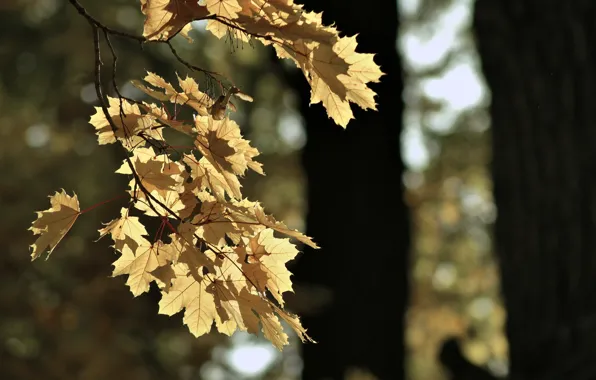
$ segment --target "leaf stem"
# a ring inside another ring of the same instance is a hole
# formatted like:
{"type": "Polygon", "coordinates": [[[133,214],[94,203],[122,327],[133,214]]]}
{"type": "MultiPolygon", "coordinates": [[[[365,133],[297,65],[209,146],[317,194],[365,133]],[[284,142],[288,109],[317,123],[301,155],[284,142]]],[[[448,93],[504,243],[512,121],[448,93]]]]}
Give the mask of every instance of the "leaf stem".
{"type": "Polygon", "coordinates": [[[156,232],[153,243],[154,244],[159,240],[161,239],[165,226],[167,222],[167,216],[162,216],[161,219],[161,223],[157,231],[156,232]]]}
{"type": "Polygon", "coordinates": [[[111,202],[122,198],[126,196],[125,194],[121,195],[120,195],[107,200],[102,201],[91,206],[79,212],[79,215],[81,215],[90,211],[98,207],[111,202]]]}

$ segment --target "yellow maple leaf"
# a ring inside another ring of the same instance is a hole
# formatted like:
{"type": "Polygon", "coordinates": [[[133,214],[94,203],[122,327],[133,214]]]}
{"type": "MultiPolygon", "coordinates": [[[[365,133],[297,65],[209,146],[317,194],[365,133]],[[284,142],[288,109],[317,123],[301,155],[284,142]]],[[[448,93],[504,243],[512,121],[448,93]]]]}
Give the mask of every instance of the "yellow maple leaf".
{"type": "MultiPolygon", "coordinates": [[[[133,152],[133,156],[131,159],[135,171],[144,186],[148,191],[159,190],[167,190],[180,191],[185,178],[183,175],[185,172],[183,165],[170,159],[167,155],[156,155],[152,147],[147,148],[136,148],[133,152]]],[[[126,159],[116,173],[122,174],[131,175],[132,171],[126,159]]],[[[130,185],[132,189],[135,187],[135,179],[133,178],[130,185]]]]}
{"type": "Polygon", "coordinates": [[[255,203],[254,210],[256,219],[263,225],[288,236],[292,237],[309,246],[316,249],[320,248],[311,238],[307,236],[296,230],[293,230],[287,227],[284,223],[280,221],[276,221],[274,217],[265,213],[263,208],[257,203],[255,203]]]}
{"type": "Polygon", "coordinates": [[[137,240],[138,246],[135,251],[126,246],[123,247],[120,258],[113,263],[114,267],[112,277],[127,274],[129,275],[126,285],[128,286],[135,297],[149,290],[149,283],[158,279],[151,273],[159,268],[168,264],[168,253],[166,250],[163,254],[159,254],[163,244],[159,241],[154,244],[143,238],[137,240]]]}
{"type": "Polygon", "coordinates": [[[29,229],[36,235],[40,235],[35,242],[30,246],[32,250],[31,254],[32,260],[36,259],[47,250],[49,256],[58,244],[71,228],[80,214],[80,208],[77,196],[73,193],[72,198],[63,190],[49,197],[50,198],[51,208],[43,211],[37,212],[37,218],[29,229]]]}
{"type": "Polygon", "coordinates": [[[239,258],[239,262],[242,266],[244,273],[251,282],[259,291],[264,292],[267,287],[280,305],[284,306],[283,293],[287,291],[292,291],[292,284],[290,278],[291,274],[285,266],[287,262],[295,258],[298,252],[295,246],[286,239],[274,238],[272,229],[265,229],[250,239],[244,238],[244,244],[236,248],[239,258]]]}
{"type": "Polygon", "coordinates": [[[209,112],[209,108],[214,104],[214,100],[207,94],[199,90],[198,84],[192,77],[188,76],[184,79],[183,79],[178,76],[178,81],[182,92],[178,94],[177,99],[182,99],[183,103],[193,108],[200,116],[206,116],[209,112]]]}
{"type": "Polygon", "coordinates": [[[242,7],[239,5],[238,0],[206,0],[205,5],[208,11],[213,14],[229,19],[233,19],[238,17],[238,12],[242,11],[242,7]]]}
{"type": "Polygon", "coordinates": [[[191,223],[197,227],[196,231],[199,237],[203,239],[207,242],[215,246],[221,246],[225,245],[225,238],[227,234],[234,233],[236,229],[234,223],[226,217],[225,213],[226,209],[224,204],[218,202],[208,194],[202,193],[198,195],[202,202],[200,212],[194,216],[191,223]]]}
{"type": "Polygon", "coordinates": [[[96,113],[91,116],[89,123],[95,127],[98,138],[99,145],[111,144],[119,140],[126,148],[131,148],[142,142],[143,138],[138,135],[142,132],[152,138],[162,141],[163,138],[159,130],[159,125],[152,114],[142,113],[137,104],[132,104],[124,99],[108,97],[109,106],[108,113],[116,129],[116,134],[113,130],[101,107],[95,107],[96,113]]]}
{"type": "Polygon", "coordinates": [[[248,163],[244,154],[238,147],[239,143],[242,138],[239,127],[234,121],[229,119],[215,120],[210,117],[199,117],[195,118],[196,122],[195,124],[199,134],[195,141],[195,146],[203,155],[218,171],[223,172],[227,171],[237,175],[243,175],[248,167],[248,163]]]}
{"type": "Polygon", "coordinates": [[[288,312],[273,305],[273,307],[277,315],[281,318],[291,327],[301,340],[303,342],[309,342],[316,343],[306,332],[306,330],[301,324],[299,317],[288,312]]]}
{"type": "Polygon", "coordinates": [[[322,102],[329,116],[339,125],[346,127],[353,115],[349,102],[355,103],[364,109],[371,109],[376,110],[376,104],[374,100],[375,93],[367,86],[367,82],[378,82],[383,73],[373,60],[374,54],[364,54],[356,52],[356,36],[340,38],[337,34],[335,38],[324,43],[314,44],[300,40],[292,41],[285,45],[276,47],[279,56],[285,58],[291,58],[303,71],[311,87],[311,104],[322,102]]]}
{"type": "MultiPolygon", "coordinates": [[[[191,106],[200,116],[206,116],[210,114],[209,109],[214,104],[214,100],[207,94],[199,90],[198,83],[192,78],[188,76],[184,79],[178,77],[178,83],[181,90],[177,90],[174,86],[158,75],[148,71],[143,81],[153,87],[149,87],[137,81],[133,82],[133,85],[150,96],[161,101],[167,101],[178,104],[191,106]]],[[[176,124],[166,117],[163,123],[168,125],[173,124],[174,129],[176,124]]]]}
{"type": "Polygon", "coordinates": [[[232,198],[241,199],[240,185],[237,176],[241,176],[250,168],[263,175],[261,164],[252,159],[260,153],[251,146],[248,141],[243,139],[238,126],[235,122],[227,118],[220,120],[215,120],[210,117],[197,116],[194,121],[198,135],[195,140],[195,146],[203,155],[207,162],[197,160],[191,156],[186,156],[184,160],[192,168],[191,175],[201,189],[209,188],[219,201],[224,201],[224,192],[232,198]]]}
{"type": "Polygon", "coordinates": [[[182,218],[189,217],[197,203],[196,197],[190,191],[185,191],[180,193],[168,190],[160,190],[158,189],[150,191],[151,197],[146,196],[145,193],[138,189],[136,189],[136,198],[135,207],[149,216],[165,216],[176,219],[172,212],[182,218]]]}
{"type": "Polygon", "coordinates": [[[227,193],[230,198],[241,197],[240,190],[241,186],[237,176],[232,173],[219,171],[204,157],[198,160],[192,155],[185,155],[183,160],[191,169],[190,175],[193,180],[193,188],[200,192],[206,190],[213,194],[218,201],[225,202],[225,194],[227,193]]]}
{"type": "Polygon", "coordinates": [[[190,223],[184,222],[177,227],[177,233],[170,234],[171,243],[164,245],[163,249],[169,252],[169,259],[175,264],[180,266],[180,270],[186,266],[184,274],[190,274],[196,278],[200,278],[202,268],[205,267],[211,272],[215,271],[213,262],[208,255],[201,251],[196,245],[197,239],[195,235],[197,228],[190,223]]]}
{"type": "Polygon", "coordinates": [[[138,246],[138,241],[142,241],[143,237],[148,235],[148,234],[144,226],[139,221],[138,217],[130,216],[129,213],[129,209],[125,208],[121,208],[121,217],[113,220],[106,224],[104,228],[99,229],[100,239],[109,233],[115,243],[115,248],[121,250],[124,245],[128,245],[134,252],[138,246]]]}
{"type": "Polygon", "coordinates": [[[194,134],[194,126],[184,121],[175,120],[170,117],[165,108],[156,105],[152,103],[151,104],[143,103],[142,107],[145,111],[149,113],[160,123],[165,126],[167,126],[184,134],[191,136],[194,134]]]}
{"type": "Polygon", "coordinates": [[[198,1],[194,0],[141,0],[141,11],[146,17],[144,24],[143,36],[150,40],[167,40],[174,36],[179,32],[189,40],[188,33],[191,28],[189,24],[192,20],[199,19],[208,15],[208,11],[203,7],[198,5],[198,1]]]}
{"type": "Polygon", "coordinates": [[[260,152],[251,146],[248,140],[243,139],[239,126],[233,120],[226,118],[222,120],[215,120],[210,117],[199,116],[195,118],[195,126],[198,133],[195,143],[196,147],[216,170],[223,176],[227,185],[224,188],[232,198],[241,198],[240,187],[235,178],[238,175],[242,176],[246,171],[249,168],[260,174],[264,174],[260,163],[253,160],[260,152]]]}
{"type": "Polygon", "coordinates": [[[202,278],[198,280],[191,276],[182,275],[173,279],[171,288],[166,292],[162,292],[162,297],[159,303],[159,314],[172,315],[180,312],[184,307],[185,311],[183,322],[188,326],[191,333],[196,337],[206,334],[210,331],[214,320],[218,317],[212,293],[206,291],[207,287],[210,283],[207,278],[202,278]]]}
{"type": "MultiPolygon", "coordinates": [[[[199,198],[203,204],[201,214],[213,215],[213,220],[217,221],[216,225],[225,225],[217,228],[225,228],[227,236],[231,238],[237,244],[241,236],[251,237],[266,227],[293,238],[313,248],[318,249],[319,247],[311,238],[296,230],[291,229],[282,222],[277,220],[271,215],[267,215],[261,205],[257,202],[253,202],[246,199],[239,200],[233,199],[229,202],[222,203],[218,200],[205,193],[200,193],[199,198]],[[226,219],[231,226],[225,226],[226,219]]],[[[200,225],[201,221],[209,220],[203,216],[199,218],[195,217],[195,223],[200,225]]],[[[217,236],[223,236],[221,233],[217,236]]]]}
{"type": "MultiPolygon", "coordinates": [[[[238,13],[242,11],[242,8],[237,0],[206,0],[206,6],[210,13],[218,16],[225,20],[230,20],[238,18],[238,13]]],[[[227,34],[230,29],[223,23],[212,19],[207,22],[206,30],[210,31],[214,35],[219,38],[220,38],[227,34]]],[[[248,37],[238,34],[241,40],[248,41],[248,37]]]]}
{"type": "Polygon", "coordinates": [[[248,332],[255,334],[259,331],[258,327],[260,322],[262,332],[265,338],[272,342],[273,345],[281,351],[284,345],[288,344],[288,336],[284,331],[278,317],[275,313],[274,306],[265,298],[259,295],[252,293],[244,287],[237,296],[238,302],[240,309],[239,311],[242,316],[248,332]]]}
{"type": "Polygon", "coordinates": [[[255,207],[256,203],[252,202],[247,199],[238,200],[233,200],[225,204],[226,210],[225,214],[227,218],[235,223],[236,230],[234,232],[228,233],[228,237],[236,244],[240,244],[241,240],[241,237],[252,237],[261,231],[266,228],[266,227],[257,220],[255,213],[255,207]]]}

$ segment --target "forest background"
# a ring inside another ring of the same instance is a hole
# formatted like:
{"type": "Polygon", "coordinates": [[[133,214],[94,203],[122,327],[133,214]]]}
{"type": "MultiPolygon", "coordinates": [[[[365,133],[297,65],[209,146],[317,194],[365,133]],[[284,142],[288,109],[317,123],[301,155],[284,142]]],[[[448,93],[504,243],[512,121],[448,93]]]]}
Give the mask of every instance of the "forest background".
{"type": "MultiPolygon", "coordinates": [[[[121,159],[114,149],[98,146],[88,119],[97,101],[92,82],[93,53],[88,25],[64,0],[10,0],[0,3],[0,168],[0,198],[4,217],[0,221],[0,240],[5,252],[0,257],[0,376],[8,378],[103,379],[115,376],[128,378],[233,379],[238,378],[293,379],[335,374],[351,367],[367,368],[382,378],[421,380],[450,378],[436,357],[446,338],[458,336],[466,358],[501,377],[511,371],[533,375],[540,371],[536,358],[549,358],[556,350],[537,352],[541,344],[555,341],[584,353],[584,345],[576,334],[593,330],[591,302],[579,302],[595,285],[589,285],[594,219],[576,204],[592,205],[590,170],[596,161],[587,142],[594,141],[585,112],[589,106],[589,70],[568,78],[566,66],[588,67],[591,57],[585,47],[595,36],[587,16],[596,14],[595,6],[579,0],[575,6],[539,5],[527,0],[515,5],[513,1],[431,0],[374,1],[355,19],[358,9],[335,1],[306,2],[306,8],[321,11],[349,35],[359,33],[360,50],[375,53],[388,79],[376,88],[380,112],[358,113],[346,132],[329,122],[321,106],[308,107],[308,90],[300,73],[275,60],[269,50],[259,45],[220,41],[203,32],[204,24],[194,23],[194,45],[178,37],[172,42],[181,55],[196,63],[233,76],[235,83],[256,100],[241,105],[234,115],[245,135],[261,151],[267,177],[249,176],[244,183],[246,196],[259,200],[282,221],[315,237],[324,249],[319,252],[308,251],[293,266],[296,295],[289,300],[290,307],[304,317],[304,325],[320,344],[312,348],[294,343],[280,354],[261,338],[238,334],[229,339],[215,333],[195,340],[177,319],[157,315],[154,293],[133,300],[121,279],[110,279],[112,257],[106,240],[97,241],[97,226],[112,219],[120,205],[109,204],[81,219],[61,244],[61,253],[49,261],[31,263],[27,248],[33,238],[27,230],[37,210],[46,209],[47,195],[61,188],[75,190],[84,205],[110,198],[127,184],[112,174],[121,159]],[[370,297],[370,304],[351,305],[344,302],[356,286],[370,297]],[[359,273],[360,254],[380,257],[363,273],[359,273]],[[357,243],[344,239],[347,231],[376,234],[357,243]],[[499,228],[497,209],[504,223],[521,216],[526,224],[499,228]],[[525,195],[563,183],[562,188],[528,200],[525,195]],[[534,282],[513,296],[515,285],[524,285],[522,267],[534,282]],[[531,339],[522,339],[521,331],[539,317],[531,339]],[[500,288],[511,306],[508,330],[500,288]],[[522,307],[531,298],[536,311],[520,317],[522,307]],[[355,181],[360,164],[371,171],[355,181]],[[562,36],[547,34],[560,21],[562,36]],[[555,87],[564,89],[560,100],[553,95],[555,87]],[[550,153],[556,162],[539,160],[550,153]],[[574,125],[574,132],[564,132],[562,127],[574,125]],[[545,263],[528,270],[527,263],[545,263]],[[373,323],[387,323],[381,332],[373,323]],[[575,106],[578,120],[568,115],[575,106]],[[511,126],[503,128],[506,113],[511,126]],[[370,334],[377,345],[366,344],[370,334]],[[515,205],[519,214],[506,213],[515,205]],[[358,198],[364,192],[370,204],[358,198]]],[[[126,96],[140,96],[127,82],[149,71],[161,73],[185,70],[163,45],[140,48],[130,41],[117,41],[120,83],[126,96]]],[[[132,33],[139,33],[142,16],[135,1],[113,0],[83,3],[96,19],[132,33]]],[[[576,355],[576,362],[564,360],[558,375],[584,369],[584,356],[576,355]]]]}

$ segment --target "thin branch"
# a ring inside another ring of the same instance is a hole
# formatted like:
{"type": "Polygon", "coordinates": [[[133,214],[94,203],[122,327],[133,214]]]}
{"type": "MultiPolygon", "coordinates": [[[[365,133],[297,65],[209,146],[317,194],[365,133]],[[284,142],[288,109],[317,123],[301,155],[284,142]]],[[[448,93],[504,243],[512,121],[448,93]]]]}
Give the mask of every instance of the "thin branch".
{"type": "MultiPolygon", "coordinates": [[[[150,40],[143,36],[139,36],[111,28],[107,26],[89,14],[85,8],[80,4],[78,0],[69,0],[69,2],[77,11],[83,17],[92,25],[103,31],[112,52],[115,52],[107,35],[113,35],[139,42],[141,45],[145,43],[157,43],[168,44],[173,54],[179,62],[188,68],[194,71],[198,71],[204,73],[209,78],[217,81],[221,86],[221,81],[213,77],[218,76],[223,77],[223,75],[213,71],[207,70],[191,64],[182,58],[180,56],[173,47],[169,41],[178,34],[175,34],[163,40],[150,40]]],[[[210,15],[200,19],[216,19],[216,15],[210,15]]]]}
{"type": "Polygon", "coordinates": [[[114,89],[120,100],[124,99],[132,103],[143,104],[142,102],[123,96],[120,91],[116,81],[118,57],[116,53],[110,38],[110,34],[103,28],[104,37],[109,48],[112,56],[112,85],[114,89]]]}
{"type": "Polygon", "coordinates": [[[125,195],[119,195],[107,200],[105,200],[96,204],[93,205],[85,209],[80,211],[79,214],[83,214],[89,212],[98,207],[103,205],[125,197],[125,195]]]}
{"type": "MultiPolygon", "coordinates": [[[[105,100],[101,86],[101,68],[102,64],[101,57],[99,35],[99,30],[98,26],[90,22],[93,32],[95,60],[95,84],[96,94],[99,100],[103,112],[115,136],[118,129],[109,113],[105,100]]],[[[161,215],[155,208],[151,201],[152,200],[156,202],[156,203],[178,220],[183,220],[178,215],[151,194],[144,186],[128,154],[128,150],[120,143],[120,145],[126,152],[125,159],[133,175],[137,185],[150,201],[149,202],[149,206],[157,215],[161,215]]]]}
{"type": "Polygon", "coordinates": [[[140,43],[150,42],[144,37],[138,36],[117,30],[111,28],[106,26],[91,16],[81,4],[76,0],[69,0],[69,3],[77,10],[79,14],[86,18],[89,23],[98,28],[110,34],[134,40],[140,43]]]}
{"type": "MultiPolygon", "coordinates": [[[[181,57],[175,49],[170,40],[164,41],[169,47],[172,53],[178,61],[189,69],[193,71],[198,71],[203,73],[209,76],[213,77],[217,76],[224,77],[223,75],[217,72],[204,69],[190,63],[181,57]]],[[[221,81],[218,80],[218,79],[212,78],[216,81],[221,85],[221,81]]]]}
{"type": "MultiPolygon", "coordinates": [[[[139,36],[111,28],[105,25],[90,15],[84,7],[80,4],[78,0],[69,0],[69,2],[77,11],[81,15],[92,25],[102,30],[106,36],[106,39],[114,55],[114,50],[109,40],[108,35],[113,35],[133,40],[142,44],[151,42],[154,43],[164,43],[168,45],[172,53],[178,61],[192,71],[196,71],[201,72],[206,75],[208,79],[211,79],[217,82],[223,91],[225,87],[222,83],[216,76],[225,77],[214,71],[207,70],[192,64],[187,61],[180,56],[171,43],[171,39],[177,35],[177,33],[163,40],[149,40],[143,36],[139,36]]],[[[269,35],[262,35],[248,30],[241,26],[233,20],[218,15],[212,14],[205,17],[198,18],[192,21],[203,20],[215,20],[232,29],[252,37],[273,43],[277,45],[282,46],[291,50],[298,55],[305,55],[286,43],[275,38],[269,35]]],[[[112,70],[115,72],[115,68],[112,70]]]]}

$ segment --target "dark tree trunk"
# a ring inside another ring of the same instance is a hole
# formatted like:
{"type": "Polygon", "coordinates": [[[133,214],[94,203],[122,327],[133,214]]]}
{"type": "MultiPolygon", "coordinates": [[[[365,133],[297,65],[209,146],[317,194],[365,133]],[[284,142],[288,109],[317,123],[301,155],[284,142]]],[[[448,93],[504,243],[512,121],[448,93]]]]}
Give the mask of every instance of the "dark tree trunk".
{"type": "Polygon", "coordinates": [[[308,202],[307,231],[322,247],[320,251],[308,250],[297,263],[295,280],[304,284],[324,286],[334,294],[330,305],[317,315],[305,315],[304,324],[318,344],[305,345],[303,351],[305,364],[303,375],[305,379],[343,379],[344,372],[351,367],[368,369],[380,379],[403,380],[404,334],[404,315],[408,297],[407,282],[409,243],[409,217],[403,199],[402,179],[403,165],[399,152],[402,112],[402,72],[395,46],[398,26],[397,6],[395,1],[373,0],[367,2],[335,0],[315,1],[304,1],[306,10],[324,11],[325,23],[335,22],[344,35],[358,34],[359,52],[376,54],[375,60],[386,74],[379,83],[371,86],[377,93],[378,111],[357,112],[345,131],[330,121],[321,105],[309,107],[309,90],[301,73],[294,78],[302,96],[301,105],[306,124],[308,140],[303,153],[303,162],[308,182],[308,202]]]}
{"type": "Polygon", "coordinates": [[[501,267],[502,286],[508,315],[506,334],[510,341],[511,378],[580,380],[596,378],[596,274],[596,80],[596,0],[477,0],[474,23],[483,70],[492,93],[493,151],[494,192],[498,213],[495,229],[496,249],[501,267]]]}

